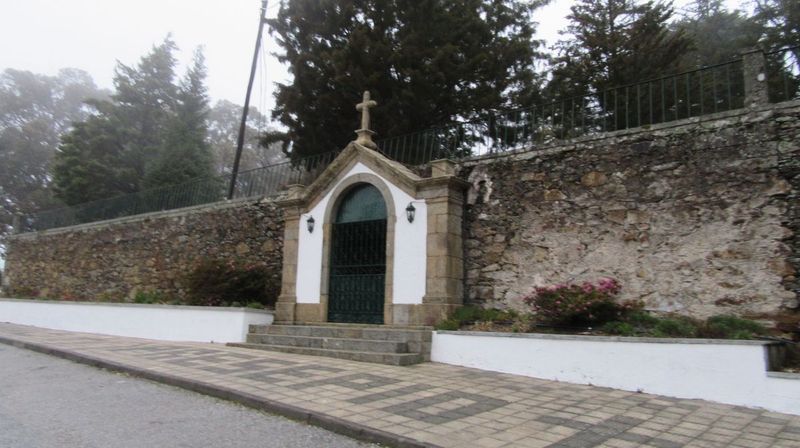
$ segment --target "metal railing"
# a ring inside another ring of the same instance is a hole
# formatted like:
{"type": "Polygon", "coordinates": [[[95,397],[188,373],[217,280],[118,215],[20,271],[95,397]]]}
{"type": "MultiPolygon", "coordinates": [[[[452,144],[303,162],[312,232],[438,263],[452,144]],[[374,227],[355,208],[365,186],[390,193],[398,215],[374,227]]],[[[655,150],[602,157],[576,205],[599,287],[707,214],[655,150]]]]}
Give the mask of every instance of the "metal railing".
{"type": "MultiPolygon", "coordinates": [[[[745,102],[744,71],[742,58],[728,62],[646,81],[599,91],[587,96],[563,99],[516,110],[490,113],[471,121],[433,128],[420,132],[378,140],[377,145],[386,156],[409,165],[422,165],[441,158],[461,159],[530,148],[549,142],[657,124],[742,108],[745,102]]],[[[36,231],[165,210],[187,207],[224,200],[228,175],[199,180],[32,214],[22,219],[20,231],[36,231]]],[[[239,173],[234,192],[234,198],[275,195],[289,184],[309,184],[337,156],[338,150],[288,162],[279,163],[239,173]]],[[[765,53],[769,99],[774,102],[800,98],[800,81],[798,59],[800,47],[796,46],[765,53]]]]}
{"type": "Polygon", "coordinates": [[[796,99],[800,99],[800,45],[767,52],[764,54],[766,62],[768,97],[770,102],[781,102],[796,99]]]}
{"type": "Polygon", "coordinates": [[[744,86],[742,58],[729,62],[606,90],[582,97],[568,98],[513,111],[492,113],[475,120],[382,140],[378,144],[384,154],[401,162],[415,165],[441,158],[466,158],[526,148],[551,141],[651,125],[740,108],[744,105],[744,86]]]}
{"type": "MultiPolygon", "coordinates": [[[[25,216],[20,223],[20,231],[37,231],[148,213],[201,205],[225,200],[228,185],[229,175],[198,179],[184,183],[145,190],[138,192],[35,213],[25,216]]],[[[276,194],[291,184],[311,182],[336,157],[337,151],[307,157],[293,162],[284,162],[242,172],[239,174],[235,189],[234,199],[258,196],[270,196],[276,194]]]]}

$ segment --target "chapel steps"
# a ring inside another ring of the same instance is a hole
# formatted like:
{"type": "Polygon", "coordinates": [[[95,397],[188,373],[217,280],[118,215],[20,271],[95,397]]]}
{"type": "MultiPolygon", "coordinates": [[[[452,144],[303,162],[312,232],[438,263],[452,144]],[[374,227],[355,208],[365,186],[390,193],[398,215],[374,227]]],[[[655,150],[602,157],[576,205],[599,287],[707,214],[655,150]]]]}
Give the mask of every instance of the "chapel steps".
{"type": "Polygon", "coordinates": [[[232,343],[227,345],[240,347],[289,353],[321,356],[365,362],[404,366],[429,361],[432,333],[432,327],[410,327],[355,324],[316,324],[306,325],[275,324],[271,325],[250,325],[246,343],[232,343]]]}

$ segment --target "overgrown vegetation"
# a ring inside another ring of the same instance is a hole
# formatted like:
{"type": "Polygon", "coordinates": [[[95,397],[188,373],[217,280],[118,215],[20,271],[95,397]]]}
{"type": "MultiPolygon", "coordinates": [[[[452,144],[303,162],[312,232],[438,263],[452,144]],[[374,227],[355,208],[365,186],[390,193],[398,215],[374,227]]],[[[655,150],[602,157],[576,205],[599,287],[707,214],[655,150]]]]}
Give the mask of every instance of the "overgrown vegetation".
{"type": "Polygon", "coordinates": [[[188,291],[187,303],[191,305],[206,306],[238,306],[256,304],[272,307],[275,303],[280,290],[277,280],[270,277],[263,266],[256,264],[244,264],[239,262],[216,259],[205,259],[198,262],[186,278],[188,291]]]}
{"type": "Polygon", "coordinates": [[[30,288],[17,288],[11,293],[19,298],[48,301],[82,301],[116,303],[157,304],[177,305],[243,307],[254,309],[273,308],[280,291],[279,280],[270,276],[262,264],[246,264],[241,262],[216,259],[203,259],[198,261],[183,279],[188,288],[185,296],[172,295],[156,289],[138,290],[128,300],[122,295],[105,292],[91,298],[77,297],[69,293],[63,294],[59,297],[41,296],[40,291],[30,288]]]}
{"type": "Polygon", "coordinates": [[[581,284],[561,284],[545,287],[537,287],[522,300],[530,307],[530,313],[520,313],[512,310],[484,309],[474,306],[465,306],[457,309],[451,317],[437,325],[437,330],[451,330],[569,333],[646,337],[675,338],[753,339],[767,334],[767,329],[759,322],[730,315],[720,315],[701,320],[674,314],[654,315],[644,309],[644,303],[637,301],[619,302],[615,299],[622,286],[614,279],[607,278],[592,282],[585,282],[581,284]]]}
{"type": "Polygon", "coordinates": [[[165,294],[159,291],[137,291],[134,296],[133,303],[142,304],[179,304],[180,302],[174,299],[172,299],[165,294]]]}
{"type": "Polygon", "coordinates": [[[604,278],[595,283],[585,282],[579,285],[575,284],[560,284],[544,287],[536,287],[532,293],[522,299],[531,308],[532,312],[544,323],[556,326],[597,326],[623,317],[632,311],[643,308],[643,304],[639,302],[628,302],[618,303],[615,299],[621,288],[616,279],[604,278]]]}
{"type": "Polygon", "coordinates": [[[464,306],[457,309],[450,318],[439,323],[436,328],[440,330],[457,330],[465,326],[472,325],[480,325],[481,323],[500,324],[507,324],[512,323],[519,318],[519,314],[512,310],[486,309],[474,306],[464,306]]]}

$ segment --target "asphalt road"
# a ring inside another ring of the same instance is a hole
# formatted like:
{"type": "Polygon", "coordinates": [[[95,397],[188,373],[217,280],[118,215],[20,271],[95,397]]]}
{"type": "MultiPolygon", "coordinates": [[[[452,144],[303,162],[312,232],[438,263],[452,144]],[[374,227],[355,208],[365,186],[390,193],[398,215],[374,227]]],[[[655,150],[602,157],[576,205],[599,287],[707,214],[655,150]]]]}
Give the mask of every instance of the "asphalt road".
{"type": "Polygon", "coordinates": [[[364,447],[373,446],[320,429],[257,411],[235,404],[172,387],[94,368],[5,345],[0,345],[0,448],[90,448],[247,447],[364,447]]]}

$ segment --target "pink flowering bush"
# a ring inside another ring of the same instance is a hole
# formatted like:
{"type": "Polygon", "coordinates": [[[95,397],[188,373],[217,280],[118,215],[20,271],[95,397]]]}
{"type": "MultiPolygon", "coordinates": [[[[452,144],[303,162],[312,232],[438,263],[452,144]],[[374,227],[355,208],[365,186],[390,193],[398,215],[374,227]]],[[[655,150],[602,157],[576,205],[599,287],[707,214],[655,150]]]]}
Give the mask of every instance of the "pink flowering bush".
{"type": "Polygon", "coordinates": [[[602,278],[595,282],[584,282],[580,284],[559,284],[543,287],[536,287],[530,294],[523,298],[524,302],[529,305],[537,318],[546,323],[565,326],[597,326],[611,321],[618,320],[630,312],[642,308],[642,303],[633,301],[618,303],[615,299],[621,288],[619,282],[612,278],[602,278]]]}

